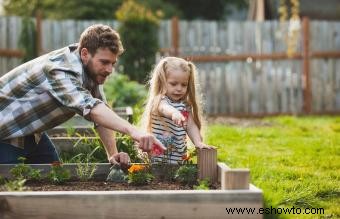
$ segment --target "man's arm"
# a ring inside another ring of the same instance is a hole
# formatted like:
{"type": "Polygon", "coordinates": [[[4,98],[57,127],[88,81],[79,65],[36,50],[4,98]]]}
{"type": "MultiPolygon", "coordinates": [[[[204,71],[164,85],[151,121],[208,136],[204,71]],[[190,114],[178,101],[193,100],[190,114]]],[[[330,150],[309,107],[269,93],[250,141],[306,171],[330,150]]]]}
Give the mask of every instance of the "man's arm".
{"type": "MultiPolygon", "coordinates": [[[[98,124],[104,128],[117,131],[131,136],[135,140],[139,142],[139,147],[145,151],[150,151],[154,143],[160,145],[165,151],[165,148],[162,143],[158,140],[151,134],[142,132],[132,125],[126,120],[121,118],[113,111],[103,103],[101,103],[92,108],[90,114],[90,118],[91,116],[92,121],[98,124]]],[[[110,144],[111,140],[107,140],[108,136],[104,130],[103,132],[104,136],[100,136],[101,138],[103,137],[106,143],[110,144]]],[[[113,137],[113,135],[110,136],[113,137]]]]}
{"type": "Polygon", "coordinates": [[[117,163],[118,162],[124,164],[128,164],[129,160],[130,162],[128,154],[123,152],[118,153],[116,142],[115,135],[114,131],[111,130],[103,127],[102,126],[98,126],[96,129],[98,133],[105,148],[107,155],[108,161],[113,164],[117,163]]]}

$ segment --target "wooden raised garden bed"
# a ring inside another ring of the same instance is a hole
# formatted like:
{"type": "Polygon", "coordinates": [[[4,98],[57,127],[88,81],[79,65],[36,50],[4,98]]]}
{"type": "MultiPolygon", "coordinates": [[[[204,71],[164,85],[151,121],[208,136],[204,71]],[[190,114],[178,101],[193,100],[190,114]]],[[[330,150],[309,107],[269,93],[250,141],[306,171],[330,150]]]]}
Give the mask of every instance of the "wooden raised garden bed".
{"type": "MultiPolygon", "coordinates": [[[[216,163],[216,151],[201,150],[198,157],[199,178],[204,178],[208,177],[213,181],[220,182],[220,189],[212,190],[138,190],[120,191],[116,190],[108,191],[36,191],[14,192],[0,192],[0,218],[23,218],[27,219],[32,218],[90,218],[182,218],[262,218],[262,214],[228,214],[225,208],[255,208],[257,213],[259,208],[263,208],[262,191],[249,183],[249,170],[245,169],[231,169],[222,163],[216,163]]],[[[105,179],[109,171],[110,164],[98,164],[97,169],[94,175],[95,179],[105,179]]],[[[9,171],[14,165],[4,164],[0,166],[0,175],[6,177],[10,177],[9,171]]],[[[34,168],[41,169],[43,174],[50,170],[50,165],[39,164],[31,165],[34,168]]],[[[63,165],[71,170],[73,176],[75,173],[75,164],[65,164],[63,165]]]]}

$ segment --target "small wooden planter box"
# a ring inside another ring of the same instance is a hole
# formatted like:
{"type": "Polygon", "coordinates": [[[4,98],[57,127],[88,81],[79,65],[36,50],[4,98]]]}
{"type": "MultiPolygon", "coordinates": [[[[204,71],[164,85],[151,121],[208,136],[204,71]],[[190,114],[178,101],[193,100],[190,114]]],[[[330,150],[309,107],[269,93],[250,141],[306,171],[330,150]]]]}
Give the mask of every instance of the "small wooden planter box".
{"type": "MultiPolygon", "coordinates": [[[[150,190],[128,191],[72,191],[26,192],[0,192],[0,219],[5,218],[23,218],[27,219],[44,218],[54,219],[61,218],[79,218],[83,219],[104,218],[185,218],[211,218],[215,219],[222,218],[262,218],[262,215],[257,213],[263,206],[262,191],[249,183],[243,189],[227,188],[236,186],[235,182],[240,183],[241,187],[244,187],[244,182],[249,179],[249,170],[247,178],[238,174],[239,170],[232,170],[222,163],[218,163],[216,169],[218,173],[218,180],[221,182],[223,190],[150,190]],[[228,214],[225,208],[255,208],[255,214],[228,214]]],[[[94,177],[100,177],[105,179],[109,171],[110,164],[98,164],[94,177]]],[[[6,164],[0,165],[0,175],[6,177],[10,176],[9,171],[14,165],[6,164]]],[[[43,174],[50,170],[50,165],[45,165],[33,164],[32,167],[42,170],[43,174]]],[[[64,166],[70,169],[72,174],[75,174],[76,164],[64,164],[64,166]]]]}

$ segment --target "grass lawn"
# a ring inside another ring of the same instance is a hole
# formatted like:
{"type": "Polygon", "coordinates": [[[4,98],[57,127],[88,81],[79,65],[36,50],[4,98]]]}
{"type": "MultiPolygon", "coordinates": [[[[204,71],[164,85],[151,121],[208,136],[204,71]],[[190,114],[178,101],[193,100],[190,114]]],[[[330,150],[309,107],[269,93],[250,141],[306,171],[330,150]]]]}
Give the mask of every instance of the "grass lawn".
{"type": "Polygon", "coordinates": [[[218,160],[234,168],[249,168],[251,172],[251,182],[264,191],[265,207],[270,208],[301,208],[301,214],[266,214],[264,218],[340,218],[340,117],[295,117],[285,116],[238,123],[231,125],[227,123],[221,124],[215,123],[208,126],[206,133],[206,143],[218,146],[218,160]],[[310,208],[324,208],[324,214],[309,214],[304,214],[304,210],[308,208],[314,213],[318,210],[310,208]]]}

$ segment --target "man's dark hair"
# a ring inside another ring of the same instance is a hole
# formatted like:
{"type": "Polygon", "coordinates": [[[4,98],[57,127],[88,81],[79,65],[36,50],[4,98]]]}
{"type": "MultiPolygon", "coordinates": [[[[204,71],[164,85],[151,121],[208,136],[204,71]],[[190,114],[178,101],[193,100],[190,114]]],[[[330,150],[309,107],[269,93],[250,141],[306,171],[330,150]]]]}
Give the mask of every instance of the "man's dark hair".
{"type": "Polygon", "coordinates": [[[115,54],[120,55],[124,52],[124,49],[118,32],[117,32],[109,26],[100,24],[96,24],[91,26],[84,30],[80,37],[79,44],[79,50],[80,52],[83,47],[87,49],[91,55],[95,54],[98,48],[108,48],[111,52],[115,54]]]}

